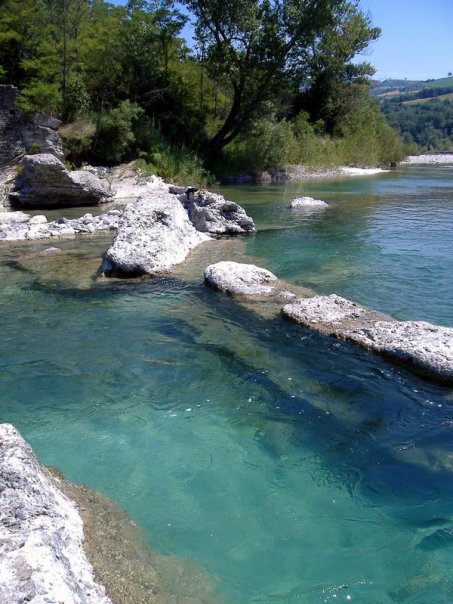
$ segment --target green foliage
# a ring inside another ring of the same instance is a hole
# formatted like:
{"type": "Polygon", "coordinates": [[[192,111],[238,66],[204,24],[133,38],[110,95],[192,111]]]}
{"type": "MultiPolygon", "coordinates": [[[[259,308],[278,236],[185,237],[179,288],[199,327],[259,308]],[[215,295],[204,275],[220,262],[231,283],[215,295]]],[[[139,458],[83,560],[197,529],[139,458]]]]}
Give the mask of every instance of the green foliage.
{"type": "Polygon", "coordinates": [[[119,163],[130,157],[135,147],[136,139],[134,129],[135,126],[144,113],[143,109],[137,104],[127,100],[122,102],[119,106],[111,109],[101,116],[98,124],[94,149],[94,154],[100,156],[110,163],[119,163]]]}
{"type": "Polygon", "coordinates": [[[411,105],[391,102],[382,103],[382,110],[391,126],[400,132],[401,136],[406,144],[417,146],[419,151],[453,151],[453,101],[449,100],[442,101],[435,100],[421,104],[415,104],[411,105]]]}
{"type": "Polygon", "coordinates": [[[76,164],[81,162],[83,158],[89,155],[96,133],[96,128],[95,124],[85,119],[64,125],[60,128],[59,133],[63,141],[65,147],[68,152],[68,159],[76,164]]]}
{"type": "Polygon", "coordinates": [[[271,169],[280,169],[291,163],[297,163],[300,154],[298,144],[291,124],[285,120],[278,121],[273,117],[264,117],[254,123],[244,136],[237,137],[231,144],[226,147],[217,164],[217,171],[224,174],[245,171],[256,173],[271,169]]]}
{"type": "Polygon", "coordinates": [[[69,160],[75,164],[88,161],[112,164],[139,157],[166,179],[204,183],[211,177],[200,162],[220,172],[242,169],[260,171],[299,162],[327,165],[338,161],[380,163],[391,162],[400,148],[392,133],[369,109],[368,77],[373,69],[366,63],[357,63],[352,59],[380,34],[353,0],[286,0],[278,3],[265,0],[185,0],[196,20],[197,50],[193,54],[179,36],[187,18],[171,0],[131,0],[118,6],[104,0],[1,0],[0,5],[0,79],[20,87],[19,105],[26,111],[38,111],[61,118],[66,124],[61,130],[69,160]]]}

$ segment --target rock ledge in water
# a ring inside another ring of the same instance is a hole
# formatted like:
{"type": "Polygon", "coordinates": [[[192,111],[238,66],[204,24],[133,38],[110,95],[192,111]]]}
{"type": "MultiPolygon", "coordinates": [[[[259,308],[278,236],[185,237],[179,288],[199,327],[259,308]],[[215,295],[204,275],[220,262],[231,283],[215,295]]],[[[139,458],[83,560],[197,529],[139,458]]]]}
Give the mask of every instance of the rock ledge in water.
{"type": "Polygon", "coordinates": [[[290,208],[319,207],[328,207],[328,205],[325,201],[313,198],[306,196],[303,197],[294,199],[290,203],[290,208]]]}
{"type": "Polygon", "coordinates": [[[84,538],[82,521],[75,506],[57,487],[48,470],[41,465],[28,445],[11,424],[1,424],[0,429],[0,552],[2,562],[0,566],[0,601],[5,603],[22,602],[80,604],[112,604],[102,587],[95,582],[91,565],[88,561],[82,546],[84,538]]]}
{"type": "Polygon", "coordinates": [[[210,239],[208,235],[198,232],[190,221],[186,211],[176,196],[169,193],[162,192],[157,194],[148,194],[141,197],[134,203],[127,205],[120,219],[117,233],[110,248],[106,253],[103,264],[103,271],[107,276],[134,277],[142,275],[148,275],[155,276],[166,272],[174,265],[183,261],[191,249],[201,243],[210,239]]]}
{"type": "Polygon", "coordinates": [[[278,279],[274,274],[267,270],[250,264],[245,264],[229,261],[221,261],[206,268],[204,272],[205,283],[213,288],[232,295],[251,297],[281,297],[286,300],[295,298],[295,295],[284,289],[280,286],[278,279]]]}
{"type": "Polygon", "coordinates": [[[35,155],[26,155],[20,165],[20,172],[15,181],[15,188],[10,194],[10,199],[12,204],[23,207],[45,208],[56,207],[68,207],[100,204],[108,200],[112,195],[102,182],[93,174],[85,170],[69,172],[59,159],[50,154],[39,154],[35,155]]]}
{"type": "Polygon", "coordinates": [[[285,317],[303,325],[355,343],[395,361],[404,363],[426,375],[449,382],[453,382],[453,329],[418,321],[397,321],[334,294],[329,296],[317,296],[305,299],[300,299],[283,307],[282,312],[285,317]]]}

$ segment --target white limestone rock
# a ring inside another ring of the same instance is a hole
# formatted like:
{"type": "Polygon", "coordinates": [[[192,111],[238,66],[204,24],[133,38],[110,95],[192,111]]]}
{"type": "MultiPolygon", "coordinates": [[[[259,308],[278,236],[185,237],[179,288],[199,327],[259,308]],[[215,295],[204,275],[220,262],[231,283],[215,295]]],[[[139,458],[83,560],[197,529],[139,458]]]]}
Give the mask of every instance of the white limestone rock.
{"type": "Polygon", "coordinates": [[[250,297],[281,297],[287,300],[295,298],[295,295],[283,289],[279,285],[278,279],[274,274],[267,270],[251,264],[245,264],[229,261],[221,261],[206,268],[204,272],[204,279],[206,284],[213,288],[231,295],[250,297]]]}
{"type": "Polygon", "coordinates": [[[283,307],[282,313],[285,317],[303,325],[355,343],[434,378],[453,383],[453,329],[434,325],[426,322],[412,321],[400,322],[375,311],[363,307],[334,294],[329,296],[318,296],[298,300],[283,307]]]}
{"type": "Polygon", "coordinates": [[[210,239],[208,235],[198,232],[190,221],[184,208],[176,196],[165,192],[146,194],[139,198],[136,203],[130,204],[126,207],[120,219],[117,233],[110,248],[106,253],[103,263],[103,272],[108,276],[118,276],[122,277],[146,275],[154,276],[167,272],[172,266],[181,262],[185,259],[190,250],[201,243],[210,239]]]}
{"type": "Polygon", "coordinates": [[[193,188],[188,188],[185,194],[180,197],[187,210],[190,220],[198,231],[214,235],[233,235],[254,233],[256,229],[252,218],[248,216],[243,208],[234,202],[226,200],[223,196],[204,190],[197,190],[193,188]]]}
{"type": "Polygon", "coordinates": [[[324,201],[307,196],[302,197],[293,199],[290,203],[290,208],[304,208],[308,207],[310,208],[314,207],[327,208],[328,204],[324,201]]]}
{"type": "Polygon", "coordinates": [[[347,339],[355,342],[369,349],[400,362],[411,365],[429,375],[453,382],[453,329],[434,325],[427,322],[417,321],[378,321],[372,326],[355,330],[348,330],[345,335],[347,339]]]}
{"type": "Polygon", "coordinates": [[[47,469],[42,466],[29,446],[11,424],[0,424],[0,602],[7,604],[27,602],[34,604],[112,604],[103,587],[95,582],[92,568],[83,550],[83,524],[75,505],[59,489],[47,469]]]}
{"type": "Polygon", "coordinates": [[[59,159],[50,154],[38,154],[36,155],[26,155],[21,162],[19,174],[16,178],[14,188],[9,195],[12,204],[23,207],[43,208],[48,207],[67,207],[99,204],[108,200],[112,195],[104,183],[92,173],[83,170],[70,172],[59,159]]]}

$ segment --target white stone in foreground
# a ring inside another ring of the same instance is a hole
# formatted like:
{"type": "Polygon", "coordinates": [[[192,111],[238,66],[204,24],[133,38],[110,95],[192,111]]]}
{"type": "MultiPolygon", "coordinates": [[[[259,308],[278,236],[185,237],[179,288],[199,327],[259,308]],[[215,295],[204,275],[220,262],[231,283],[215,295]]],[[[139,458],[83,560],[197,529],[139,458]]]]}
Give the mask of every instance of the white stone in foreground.
{"type": "Polygon", "coordinates": [[[0,602],[7,604],[27,602],[34,604],[112,604],[103,587],[95,583],[92,568],[85,555],[83,548],[83,523],[75,506],[56,486],[48,471],[39,462],[28,445],[11,424],[0,424],[0,602]]]}
{"type": "Polygon", "coordinates": [[[206,268],[204,272],[205,283],[217,290],[233,295],[252,297],[268,297],[281,296],[286,299],[296,298],[293,294],[276,286],[278,282],[278,278],[268,270],[249,264],[245,264],[229,261],[221,261],[206,268]]]}
{"type": "Polygon", "coordinates": [[[453,381],[453,329],[415,321],[399,322],[334,294],[329,296],[317,296],[296,301],[283,307],[282,312],[284,316],[303,325],[356,343],[368,349],[399,362],[409,365],[427,375],[447,381],[453,381]]]}
{"type": "Polygon", "coordinates": [[[290,203],[290,208],[321,207],[328,207],[328,205],[325,201],[306,196],[302,197],[293,199],[290,203]]]}
{"type": "Polygon", "coordinates": [[[148,275],[155,276],[166,272],[173,266],[183,261],[191,249],[203,242],[211,239],[208,235],[198,232],[190,221],[186,211],[177,197],[171,194],[161,192],[141,196],[136,203],[127,205],[119,221],[118,230],[111,246],[104,257],[103,270],[107,276],[133,276],[148,275]]]}

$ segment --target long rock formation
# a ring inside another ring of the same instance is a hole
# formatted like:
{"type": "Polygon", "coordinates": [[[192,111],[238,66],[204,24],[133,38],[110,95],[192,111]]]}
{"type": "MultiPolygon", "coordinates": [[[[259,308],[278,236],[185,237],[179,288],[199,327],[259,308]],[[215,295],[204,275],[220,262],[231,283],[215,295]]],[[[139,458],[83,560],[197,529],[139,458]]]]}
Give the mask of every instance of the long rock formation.
{"type": "Polygon", "coordinates": [[[285,295],[293,299],[280,310],[284,317],[304,326],[357,344],[429,377],[453,384],[453,328],[443,327],[420,321],[398,321],[386,315],[366,308],[334,294],[327,296],[314,296],[296,299],[290,291],[285,291],[284,283],[280,285],[278,292],[274,291],[277,277],[268,271],[251,265],[228,262],[220,262],[205,269],[205,283],[226,293],[248,298],[279,296],[284,299],[285,295]]]}
{"type": "Polygon", "coordinates": [[[59,489],[47,469],[42,466],[29,446],[11,424],[0,424],[0,601],[6,604],[30,602],[40,604],[45,602],[51,604],[112,604],[103,587],[95,582],[92,568],[83,549],[83,523],[75,506],[59,489]]]}

